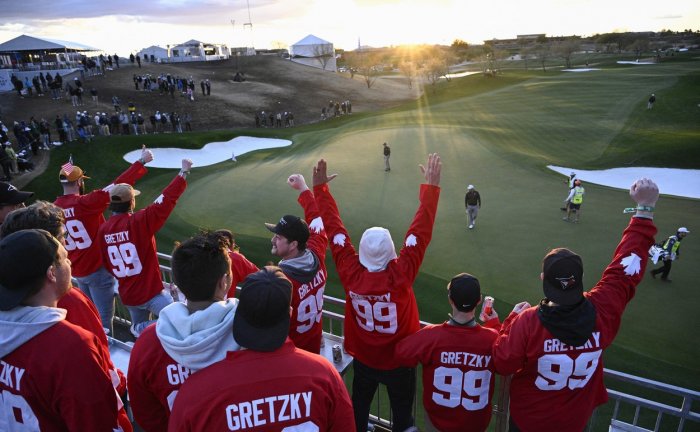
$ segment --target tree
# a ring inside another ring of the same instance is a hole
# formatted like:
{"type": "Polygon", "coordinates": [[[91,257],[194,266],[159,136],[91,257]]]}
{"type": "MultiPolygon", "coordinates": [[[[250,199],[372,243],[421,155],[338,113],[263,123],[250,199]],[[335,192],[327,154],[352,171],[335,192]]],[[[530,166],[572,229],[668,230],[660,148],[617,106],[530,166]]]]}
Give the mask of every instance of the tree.
{"type": "Polygon", "coordinates": [[[333,57],[333,52],[332,45],[326,44],[319,45],[314,45],[313,50],[314,57],[318,60],[324,71],[327,65],[333,57]]]}
{"type": "Polygon", "coordinates": [[[563,41],[558,43],[554,47],[554,51],[556,55],[563,58],[565,62],[566,68],[572,68],[572,57],[574,53],[580,50],[580,39],[567,39],[563,41]]]}
{"type": "Polygon", "coordinates": [[[432,58],[426,62],[421,71],[421,73],[431,85],[434,93],[436,90],[436,84],[440,81],[438,80],[448,72],[445,69],[445,64],[443,60],[439,58],[432,58]]]}
{"type": "Polygon", "coordinates": [[[418,74],[418,68],[415,62],[408,60],[403,62],[398,66],[402,74],[406,77],[409,89],[413,89],[413,84],[418,74]]]}
{"type": "Polygon", "coordinates": [[[546,62],[550,55],[550,47],[548,43],[539,43],[535,46],[534,51],[541,65],[544,73],[546,71],[546,62]]]}
{"type": "Polygon", "coordinates": [[[353,52],[352,54],[348,53],[346,57],[347,59],[347,63],[351,70],[351,77],[356,73],[362,77],[368,88],[371,88],[378,76],[377,68],[378,60],[377,56],[371,52],[360,49],[353,52]]]}

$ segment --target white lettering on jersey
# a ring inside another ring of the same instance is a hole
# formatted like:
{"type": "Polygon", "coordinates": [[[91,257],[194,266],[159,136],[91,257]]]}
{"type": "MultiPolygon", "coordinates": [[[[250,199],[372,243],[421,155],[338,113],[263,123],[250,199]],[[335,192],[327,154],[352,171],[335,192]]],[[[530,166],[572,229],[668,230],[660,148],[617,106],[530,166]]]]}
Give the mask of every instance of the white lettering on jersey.
{"type": "Polygon", "coordinates": [[[365,295],[357,294],[351,291],[349,293],[349,297],[354,300],[365,300],[371,302],[379,301],[386,302],[391,302],[391,293],[387,293],[379,295],[365,295]]]}
{"type": "Polygon", "coordinates": [[[74,208],[65,208],[67,209],[63,209],[64,215],[66,219],[68,219],[74,217],[74,208]]]}
{"type": "Polygon", "coordinates": [[[4,361],[0,361],[0,367],[3,367],[0,370],[0,382],[9,387],[10,387],[19,392],[21,389],[21,380],[26,370],[9,364],[4,361]]]}
{"type": "Polygon", "coordinates": [[[312,392],[308,392],[287,394],[267,397],[258,399],[231,404],[226,407],[225,412],[229,430],[235,431],[286,421],[301,419],[310,417],[311,411],[312,392]]]}
{"type": "Polygon", "coordinates": [[[543,349],[545,353],[559,352],[563,352],[596,348],[600,348],[600,332],[592,332],[592,338],[589,338],[583,345],[576,347],[568,345],[556,338],[548,339],[544,341],[543,349]]]}
{"type": "Polygon", "coordinates": [[[464,365],[479,368],[488,368],[492,356],[485,355],[481,355],[465,352],[441,352],[440,357],[440,363],[445,364],[464,365]]]}
{"type": "Polygon", "coordinates": [[[106,244],[111,244],[129,241],[129,232],[127,231],[124,231],[120,232],[109,234],[104,235],[104,237],[106,244]]]}
{"type": "Polygon", "coordinates": [[[180,385],[184,383],[191,373],[190,369],[186,367],[176,363],[167,365],[166,370],[168,381],[171,385],[180,385]]]}

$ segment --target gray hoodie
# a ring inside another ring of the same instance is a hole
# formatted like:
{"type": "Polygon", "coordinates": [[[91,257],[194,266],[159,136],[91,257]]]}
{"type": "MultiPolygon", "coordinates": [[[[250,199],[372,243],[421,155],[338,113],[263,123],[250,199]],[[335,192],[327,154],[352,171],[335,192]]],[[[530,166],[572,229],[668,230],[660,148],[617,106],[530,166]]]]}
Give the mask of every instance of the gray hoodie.
{"type": "Polygon", "coordinates": [[[238,303],[238,299],[228,299],[224,301],[215,302],[205,309],[191,314],[184,303],[175,302],[161,310],[156,326],[156,334],[167,354],[180,364],[190,369],[194,372],[219,361],[224,359],[228,351],[236,351],[242,347],[234,340],[232,332],[233,319],[238,303]]]}
{"type": "Polygon", "coordinates": [[[33,307],[26,306],[14,308],[8,311],[0,311],[0,358],[3,358],[11,353],[31,339],[49,328],[55,324],[65,319],[67,313],[65,309],[48,307],[43,306],[39,307],[33,307]]]}

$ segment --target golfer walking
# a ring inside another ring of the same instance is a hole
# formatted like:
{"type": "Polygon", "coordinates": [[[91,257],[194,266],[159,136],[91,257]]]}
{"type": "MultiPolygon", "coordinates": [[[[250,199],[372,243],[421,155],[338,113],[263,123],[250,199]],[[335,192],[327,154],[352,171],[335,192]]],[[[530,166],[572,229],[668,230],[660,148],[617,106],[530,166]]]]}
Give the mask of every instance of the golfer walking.
{"type": "Polygon", "coordinates": [[[479,192],[475,190],[474,185],[468,185],[468,190],[465,196],[465,205],[469,223],[468,228],[473,229],[476,223],[476,219],[481,205],[481,200],[479,192]]]}

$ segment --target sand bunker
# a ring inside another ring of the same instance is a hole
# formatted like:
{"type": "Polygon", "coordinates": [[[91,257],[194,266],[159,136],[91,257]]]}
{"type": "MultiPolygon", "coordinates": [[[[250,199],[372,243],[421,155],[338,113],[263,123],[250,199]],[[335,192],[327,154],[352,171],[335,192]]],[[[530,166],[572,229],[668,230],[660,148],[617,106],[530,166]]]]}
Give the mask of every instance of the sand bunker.
{"type": "Polygon", "coordinates": [[[578,68],[574,69],[562,69],[562,71],[567,72],[582,72],[597,71],[602,70],[599,68],[578,68]]]}
{"type": "Polygon", "coordinates": [[[617,61],[618,64],[624,64],[643,65],[649,65],[656,64],[655,62],[641,61],[643,62],[637,61],[617,61]]]}
{"type": "MultiPolygon", "coordinates": [[[[244,136],[235,138],[226,142],[218,142],[208,143],[200,149],[158,148],[151,149],[155,158],[147,166],[158,168],[181,168],[181,159],[186,158],[193,160],[193,168],[207,166],[222,162],[242,155],[252,151],[264,149],[285,147],[292,144],[290,140],[247,137],[244,136]]],[[[130,163],[132,163],[140,158],[141,149],[124,154],[124,159],[130,163]]]]}
{"type": "Polygon", "coordinates": [[[700,170],[665,168],[640,167],[618,168],[603,170],[581,170],[573,168],[550,166],[546,167],[567,176],[573,171],[582,181],[622,189],[629,189],[635,180],[644,177],[654,180],[657,184],[662,194],[691,198],[700,199],[700,170]]]}

